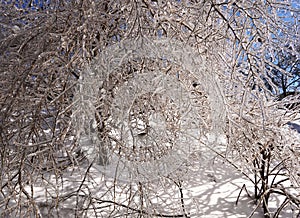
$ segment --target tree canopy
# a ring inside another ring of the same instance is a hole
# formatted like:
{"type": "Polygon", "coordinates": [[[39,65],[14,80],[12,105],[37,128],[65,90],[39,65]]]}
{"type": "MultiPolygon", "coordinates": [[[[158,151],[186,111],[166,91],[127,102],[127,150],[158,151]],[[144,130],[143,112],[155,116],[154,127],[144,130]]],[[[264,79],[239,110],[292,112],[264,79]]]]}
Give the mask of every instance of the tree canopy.
{"type": "MultiPolygon", "coordinates": [[[[132,203],[133,196],[127,196],[124,204],[110,199],[117,185],[110,184],[108,194],[99,199],[90,189],[86,195],[84,185],[88,176],[92,177],[90,170],[94,162],[85,156],[75,120],[86,119],[82,108],[94,108],[92,115],[95,119],[95,125],[87,131],[89,135],[95,134],[114,151],[119,150],[119,154],[127,157],[121,148],[122,137],[112,139],[113,118],[114,112],[125,106],[133,108],[128,116],[131,121],[144,119],[142,131],[135,126],[139,138],[151,131],[144,115],[154,113],[153,104],[165,114],[168,139],[175,138],[184,132],[176,116],[181,113],[172,93],[166,92],[169,96],[144,94],[134,98],[132,105],[121,104],[131,89],[124,88],[124,84],[144,92],[144,88],[131,81],[140,81],[149,72],[161,72],[168,78],[164,81],[177,83],[186,90],[197,107],[203,136],[212,129],[219,128],[211,120],[222,119],[222,130],[226,143],[226,153],[217,153],[238,168],[254,173],[255,197],[261,201],[267,214],[268,193],[276,186],[268,185],[269,170],[277,163],[280,172],[273,169],[279,175],[282,169],[288,169],[286,175],[299,192],[299,141],[293,132],[286,132],[285,124],[297,119],[299,107],[285,107],[299,102],[299,73],[300,63],[299,20],[300,6],[296,0],[281,1],[277,0],[165,0],[78,0],[74,1],[66,0],[13,0],[0,2],[0,156],[2,173],[0,177],[0,215],[13,214],[17,216],[38,216],[41,206],[34,200],[33,187],[37,184],[48,184],[46,190],[55,190],[48,204],[49,210],[58,210],[69,199],[76,199],[75,216],[83,216],[87,208],[95,207],[93,215],[97,214],[96,204],[114,205],[117,209],[101,214],[115,216],[123,212],[124,208],[138,214],[163,216],[187,216],[182,200],[178,210],[168,206],[165,213],[156,213],[155,207],[142,208],[148,197],[142,190],[152,192],[141,183],[135,182],[141,204],[132,203]],[[66,194],[61,195],[56,187],[64,172],[82,166],[82,162],[87,163],[82,181],[75,189],[66,194]],[[198,76],[197,71],[199,66],[205,66],[206,72],[198,76]],[[91,94],[87,97],[77,98],[78,93],[91,94]],[[93,73],[100,74],[99,80],[94,81],[93,73]],[[46,171],[56,178],[56,185],[50,178],[46,171]],[[171,44],[158,44],[164,40],[172,42],[171,44]],[[31,194],[25,189],[26,185],[31,186],[31,194]],[[144,41],[146,46],[133,46],[144,41]],[[169,47],[174,42],[181,46],[169,47]],[[124,96],[119,94],[118,90],[124,90],[124,96]],[[213,83],[213,88],[204,88],[213,83]],[[140,72],[135,78],[135,72],[140,72]]],[[[275,189],[287,197],[289,203],[299,208],[299,198],[290,195],[286,189],[275,189]]],[[[164,176],[182,193],[182,181],[164,176]]],[[[173,148],[171,143],[166,145],[164,153],[173,148]]],[[[149,156],[155,158],[153,146],[149,156]]],[[[128,194],[130,188],[121,185],[128,194]]],[[[165,85],[164,89],[178,87],[165,85]]],[[[167,142],[166,136],[157,135],[162,138],[167,142]]],[[[158,91],[150,88],[149,93],[158,91]]]]}

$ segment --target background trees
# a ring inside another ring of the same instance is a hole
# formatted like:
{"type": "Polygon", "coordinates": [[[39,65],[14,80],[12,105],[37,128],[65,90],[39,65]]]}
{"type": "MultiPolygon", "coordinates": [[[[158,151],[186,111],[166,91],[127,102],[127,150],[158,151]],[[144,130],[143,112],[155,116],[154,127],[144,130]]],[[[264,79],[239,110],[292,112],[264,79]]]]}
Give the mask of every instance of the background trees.
{"type": "MultiPolygon", "coordinates": [[[[295,51],[299,53],[299,46],[296,45],[296,47],[291,46],[284,51],[279,51],[274,54],[275,55],[275,61],[278,63],[274,63],[276,67],[272,68],[268,67],[269,72],[268,75],[274,84],[279,88],[280,92],[279,100],[289,95],[296,94],[297,94],[298,85],[299,79],[299,58],[295,52],[295,51]]],[[[284,46],[287,47],[289,46],[284,46]]]]}
{"type": "MultiPolygon", "coordinates": [[[[291,142],[290,137],[295,138],[294,134],[282,132],[282,126],[297,117],[298,110],[279,109],[283,105],[297,101],[297,97],[281,102],[273,103],[273,99],[281,99],[291,93],[297,94],[299,67],[299,6],[296,1],[171,1],[58,1],[1,1],[0,61],[1,65],[0,102],[1,114],[0,118],[1,164],[1,209],[6,214],[31,213],[36,215],[40,209],[34,199],[34,185],[38,183],[52,183],[44,174],[49,171],[59,180],[69,165],[80,166],[79,161],[82,157],[77,131],[72,122],[74,111],[74,94],[81,74],[84,78],[86,66],[90,64],[96,56],[108,47],[128,38],[133,41],[138,38],[157,39],[172,39],[193,47],[206,63],[207,68],[213,69],[214,76],[223,91],[222,95],[226,109],[227,126],[223,130],[228,136],[228,150],[224,157],[241,167],[245,167],[254,174],[256,197],[267,203],[268,196],[264,194],[275,187],[268,183],[269,168],[277,164],[289,172],[283,174],[292,177],[292,181],[299,181],[297,169],[299,163],[298,144],[291,142]],[[31,193],[23,187],[27,185],[32,186],[31,193]],[[20,200],[19,195],[24,195],[26,200],[20,200]],[[280,153],[289,157],[287,160],[280,153]]],[[[118,79],[122,82],[126,73],[121,74],[121,79],[117,73],[108,79],[104,103],[100,101],[104,94],[99,94],[97,101],[101,110],[113,100],[114,89],[119,84],[111,84],[118,79]]],[[[189,90],[201,81],[200,77],[181,79],[190,74],[179,67],[183,64],[178,63],[177,69],[173,65],[170,75],[180,72],[180,78],[189,90]]],[[[123,68],[124,71],[140,71],[155,64],[145,58],[146,62],[134,59],[123,68]]],[[[49,201],[47,208],[56,207],[65,200],[63,196],[57,194],[54,201],[49,201]]],[[[132,211],[146,215],[142,203],[134,206],[132,211]]],[[[103,130],[103,120],[97,119],[99,131],[103,130]]],[[[142,199],[142,190],[146,187],[140,184],[139,192],[142,199]]],[[[84,210],[78,206],[74,214],[84,210]]],[[[90,173],[88,165],[85,169],[86,175],[90,173]]],[[[180,182],[176,181],[177,187],[181,191],[180,182]]],[[[127,206],[132,207],[129,196],[127,206]]],[[[289,197],[291,203],[295,204],[295,199],[289,197]]],[[[103,131],[102,137],[108,132],[103,131]]],[[[200,98],[199,94],[193,97],[200,98]]],[[[85,176],[81,184],[85,182],[85,176]]]]}

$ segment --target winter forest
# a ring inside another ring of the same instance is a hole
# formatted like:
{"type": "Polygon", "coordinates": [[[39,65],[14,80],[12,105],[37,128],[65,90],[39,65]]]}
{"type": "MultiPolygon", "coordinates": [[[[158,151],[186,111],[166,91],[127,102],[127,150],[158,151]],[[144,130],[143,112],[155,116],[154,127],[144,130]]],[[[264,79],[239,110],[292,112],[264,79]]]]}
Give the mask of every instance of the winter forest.
{"type": "Polygon", "coordinates": [[[247,218],[300,218],[300,4],[298,0],[76,0],[1,0],[0,5],[0,218],[23,217],[136,217],[247,218]]]}

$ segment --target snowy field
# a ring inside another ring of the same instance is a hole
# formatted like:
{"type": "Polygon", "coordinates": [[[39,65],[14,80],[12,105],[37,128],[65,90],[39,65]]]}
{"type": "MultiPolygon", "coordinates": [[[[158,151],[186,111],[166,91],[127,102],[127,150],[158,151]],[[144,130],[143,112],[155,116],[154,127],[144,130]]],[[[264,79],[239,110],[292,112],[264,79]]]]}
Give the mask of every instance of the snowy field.
{"type": "MultiPolygon", "coordinates": [[[[62,175],[52,176],[45,174],[44,179],[34,187],[30,186],[24,187],[27,192],[33,194],[39,213],[40,217],[174,217],[227,218],[241,218],[248,217],[259,218],[264,216],[261,207],[256,205],[253,199],[253,187],[249,180],[228,163],[224,161],[214,153],[208,150],[202,150],[201,153],[194,154],[194,158],[201,156],[202,162],[192,161],[194,165],[188,167],[187,171],[178,173],[172,177],[145,182],[121,181],[111,178],[103,176],[99,171],[99,167],[90,166],[87,161],[83,161],[80,167],[71,167],[62,175]],[[246,190],[241,188],[246,185],[248,192],[252,197],[248,196],[246,190]]],[[[299,211],[294,211],[287,206],[279,217],[286,218],[299,218],[299,211]]],[[[271,197],[270,204],[270,212],[274,213],[285,198],[271,197]]],[[[13,213],[6,217],[16,217],[13,213]]]]}

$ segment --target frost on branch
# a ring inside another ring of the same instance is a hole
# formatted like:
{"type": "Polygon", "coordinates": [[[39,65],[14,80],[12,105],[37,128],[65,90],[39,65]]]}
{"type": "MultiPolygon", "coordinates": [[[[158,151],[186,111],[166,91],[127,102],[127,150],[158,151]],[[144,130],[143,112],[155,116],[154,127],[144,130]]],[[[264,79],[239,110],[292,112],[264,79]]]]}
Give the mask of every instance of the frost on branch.
{"type": "Polygon", "coordinates": [[[86,151],[87,158],[92,161],[96,158],[100,168],[105,172],[110,171],[112,176],[119,172],[127,175],[119,175],[121,180],[133,177],[137,179],[152,179],[174,173],[188,162],[192,163],[191,155],[200,151],[206,145],[201,145],[201,141],[206,140],[207,135],[224,135],[225,123],[225,109],[220,88],[216,83],[216,78],[200,57],[189,47],[172,40],[149,41],[145,38],[135,41],[126,40],[119,45],[109,47],[87,70],[82,73],[75,99],[76,107],[74,116],[80,142],[88,139],[90,143],[86,151]],[[91,125],[93,122],[98,129],[97,142],[93,140],[96,135],[92,133],[91,125]],[[105,164],[99,162],[99,158],[103,160],[103,154],[107,159],[105,164]]]}

